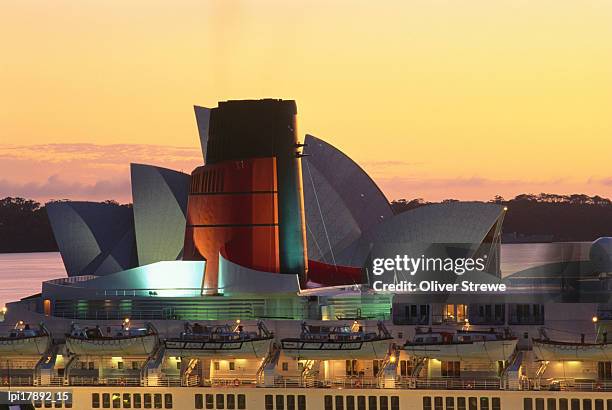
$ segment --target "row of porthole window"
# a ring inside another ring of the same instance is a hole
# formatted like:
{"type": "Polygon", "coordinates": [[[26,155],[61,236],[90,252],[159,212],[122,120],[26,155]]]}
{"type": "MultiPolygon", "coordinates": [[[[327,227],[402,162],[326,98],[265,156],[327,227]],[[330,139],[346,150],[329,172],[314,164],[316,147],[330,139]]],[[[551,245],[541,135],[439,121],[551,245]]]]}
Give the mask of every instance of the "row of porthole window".
{"type": "Polygon", "coordinates": [[[62,401],[58,400],[53,402],[52,401],[44,400],[46,401],[35,400],[33,403],[34,407],[39,408],[53,408],[51,407],[58,408],[72,408],[72,402],[70,401],[62,401]]]}
{"type": "Polygon", "coordinates": [[[563,398],[559,399],[553,398],[538,398],[534,399],[530,398],[524,398],[523,403],[523,409],[526,410],[607,410],[612,410],[612,399],[582,399],[575,398],[567,399],[563,398]]]}
{"type": "Polygon", "coordinates": [[[265,410],[306,410],[306,396],[304,395],[283,395],[265,395],[265,410]]]}
{"type": "Polygon", "coordinates": [[[195,394],[194,398],[195,402],[195,409],[204,409],[233,410],[235,409],[242,410],[246,409],[246,398],[244,394],[195,394]]]}
{"type": "Polygon", "coordinates": [[[399,396],[357,396],[349,395],[345,396],[339,395],[333,396],[327,394],[324,398],[324,409],[327,410],[399,410],[400,406],[399,401],[399,396]]]}
{"type": "Polygon", "coordinates": [[[423,410],[501,410],[501,399],[497,397],[490,398],[488,397],[444,397],[440,396],[430,397],[425,396],[422,401],[423,410]]]}
{"type": "Polygon", "coordinates": [[[141,408],[150,409],[163,409],[161,408],[169,409],[173,408],[173,399],[172,394],[168,393],[164,394],[158,393],[153,394],[151,393],[133,393],[135,394],[127,393],[92,393],[91,400],[92,408],[121,408],[128,409],[133,408],[137,409],[141,408]]]}

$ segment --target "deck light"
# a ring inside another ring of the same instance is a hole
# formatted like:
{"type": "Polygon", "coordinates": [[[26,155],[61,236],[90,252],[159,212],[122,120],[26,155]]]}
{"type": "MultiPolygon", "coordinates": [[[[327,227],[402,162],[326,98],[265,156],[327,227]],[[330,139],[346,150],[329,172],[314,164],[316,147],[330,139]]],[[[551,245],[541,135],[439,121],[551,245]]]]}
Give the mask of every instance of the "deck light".
{"type": "Polygon", "coordinates": [[[599,322],[598,321],[598,317],[597,316],[593,316],[592,318],[592,322],[595,323],[599,322]]]}

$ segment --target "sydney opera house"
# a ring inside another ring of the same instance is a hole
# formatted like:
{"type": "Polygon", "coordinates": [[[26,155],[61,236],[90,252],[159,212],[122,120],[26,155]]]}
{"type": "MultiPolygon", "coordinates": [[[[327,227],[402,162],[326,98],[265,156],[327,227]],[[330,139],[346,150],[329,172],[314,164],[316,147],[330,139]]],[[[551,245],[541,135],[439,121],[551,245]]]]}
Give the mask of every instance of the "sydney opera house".
{"type": "MultiPolygon", "coordinates": [[[[402,307],[460,295],[397,295],[372,292],[370,265],[372,258],[403,253],[423,255],[439,252],[460,257],[487,255],[486,278],[500,281],[500,238],[505,209],[501,205],[490,203],[453,202],[428,205],[395,215],[387,198],[374,182],[352,159],[322,139],[307,134],[301,142],[297,130],[297,109],[294,101],[268,99],[220,102],[216,108],[194,107],[204,162],[189,174],[150,165],[131,163],[132,206],[81,202],[60,202],[48,204],[48,213],[68,276],[43,283],[42,293],[19,302],[42,314],[72,319],[176,319],[187,320],[253,318],[321,319],[350,317],[377,318],[411,314],[412,309],[402,307]]],[[[478,295],[472,295],[470,302],[478,302],[478,295]]]]}

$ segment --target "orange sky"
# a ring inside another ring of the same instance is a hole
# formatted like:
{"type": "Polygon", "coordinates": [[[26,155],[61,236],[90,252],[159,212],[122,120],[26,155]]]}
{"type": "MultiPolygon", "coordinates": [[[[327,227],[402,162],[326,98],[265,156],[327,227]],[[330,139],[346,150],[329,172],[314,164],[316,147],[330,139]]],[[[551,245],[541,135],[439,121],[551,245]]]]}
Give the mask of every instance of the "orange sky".
{"type": "Polygon", "coordinates": [[[192,104],[214,106],[218,100],[269,97],[297,99],[301,133],[311,133],[337,146],[362,165],[391,198],[488,199],[498,193],[508,197],[524,192],[586,193],[612,197],[612,1],[504,1],[303,1],[226,0],[214,1],[65,1],[5,0],[0,6],[0,196],[23,195],[38,198],[104,199],[110,197],[129,202],[129,160],[189,170],[200,161],[192,104]]]}

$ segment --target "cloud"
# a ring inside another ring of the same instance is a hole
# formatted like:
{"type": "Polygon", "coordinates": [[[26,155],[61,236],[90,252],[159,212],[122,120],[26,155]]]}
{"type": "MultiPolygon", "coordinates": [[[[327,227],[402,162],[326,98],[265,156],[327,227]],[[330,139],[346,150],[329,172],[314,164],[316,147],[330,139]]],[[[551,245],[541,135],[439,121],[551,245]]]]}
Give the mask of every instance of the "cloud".
{"type": "Polygon", "coordinates": [[[596,181],[603,185],[612,187],[612,176],[611,178],[607,178],[596,181]]]}
{"type": "MultiPolygon", "coordinates": [[[[50,199],[104,200],[113,199],[123,202],[131,202],[129,166],[131,162],[150,164],[190,173],[195,167],[202,164],[201,151],[196,147],[179,147],[168,145],[126,144],[103,145],[91,144],[42,144],[38,145],[0,145],[0,196],[23,196],[44,202],[50,199]]],[[[421,163],[398,160],[368,161],[360,163],[390,199],[407,198],[423,198],[431,201],[452,198],[466,200],[488,200],[499,194],[509,199],[521,193],[582,193],[612,198],[612,177],[582,180],[567,178],[540,180],[491,179],[477,175],[468,177],[444,178],[435,178],[424,173],[422,168],[415,170],[421,163]],[[411,174],[407,177],[397,176],[411,174]]]]}
{"type": "Polygon", "coordinates": [[[35,161],[55,164],[62,163],[76,163],[86,161],[92,166],[124,165],[133,162],[143,162],[143,159],[164,166],[184,166],[202,162],[201,151],[196,147],[181,147],[158,145],[136,144],[124,144],[102,145],[82,143],[78,144],[50,144],[28,145],[0,145],[0,161],[12,160],[35,161]]]}
{"type": "Polygon", "coordinates": [[[4,179],[0,179],[0,196],[16,196],[28,198],[43,199],[99,200],[114,199],[123,202],[131,202],[131,187],[129,179],[117,180],[99,180],[92,184],[88,184],[76,181],[66,181],[56,175],[52,175],[43,182],[37,182],[15,183],[4,179]]]}
{"type": "Polygon", "coordinates": [[[378,178],[381,183],[392,184],[409,188],[421,188],[425,187],[430,188],[462,188],[494,186],[499,187],[523,187],[527,190],[530,186],[553,185],[563,184],[569,180],[562,178],[551,180],[533,181],[511,180],[497,180],[474,176],[467,178],[422,178],[410,177],[411,178],[398,177],[378,178]]]}
{"type": "Polygon", "coordinates": [[[424,163],[420,162],[413,162],[398,160],[386,160],[384,161],[364,161],[359,163],[360,166],[367,167],[378,168],[399,167],[406,167],[420,165],[424,163]]]}
{"type": "Polygon", "coordinates": [[[608,184],[606,180],[575,180],[567,178],[561,178],[542,180],[512,180],[490,179],[477,176],[466,178],[442,178],[388,177],[376,178],[376,182],[385,193],[390,200],[402,198],[423,198],[427,200],[457,199],[464,200],[487,200],[492,198],[496,195],[500,195],[506,198],[510,198],[523,193],[532,193],[537,194],[542,192],[563,194],[584,193],[588,195],[599,195],[603,197],[612,197],[612,184],[608,184]]]}
{"type": "Polygon", "coordinates": [[[99,145],[95,144],[40,144],[38,145],[0,145],[0,196],[23,196],[44,202],[50,199],[61,199],[98,200],[113,199],[123,202],[131,202],[129,163],[134,162],[155,165],[189,173],[197,166],[202,164],[201,149],[194,147],[182,147],[158,145],[132,144],[99,145]]]}

